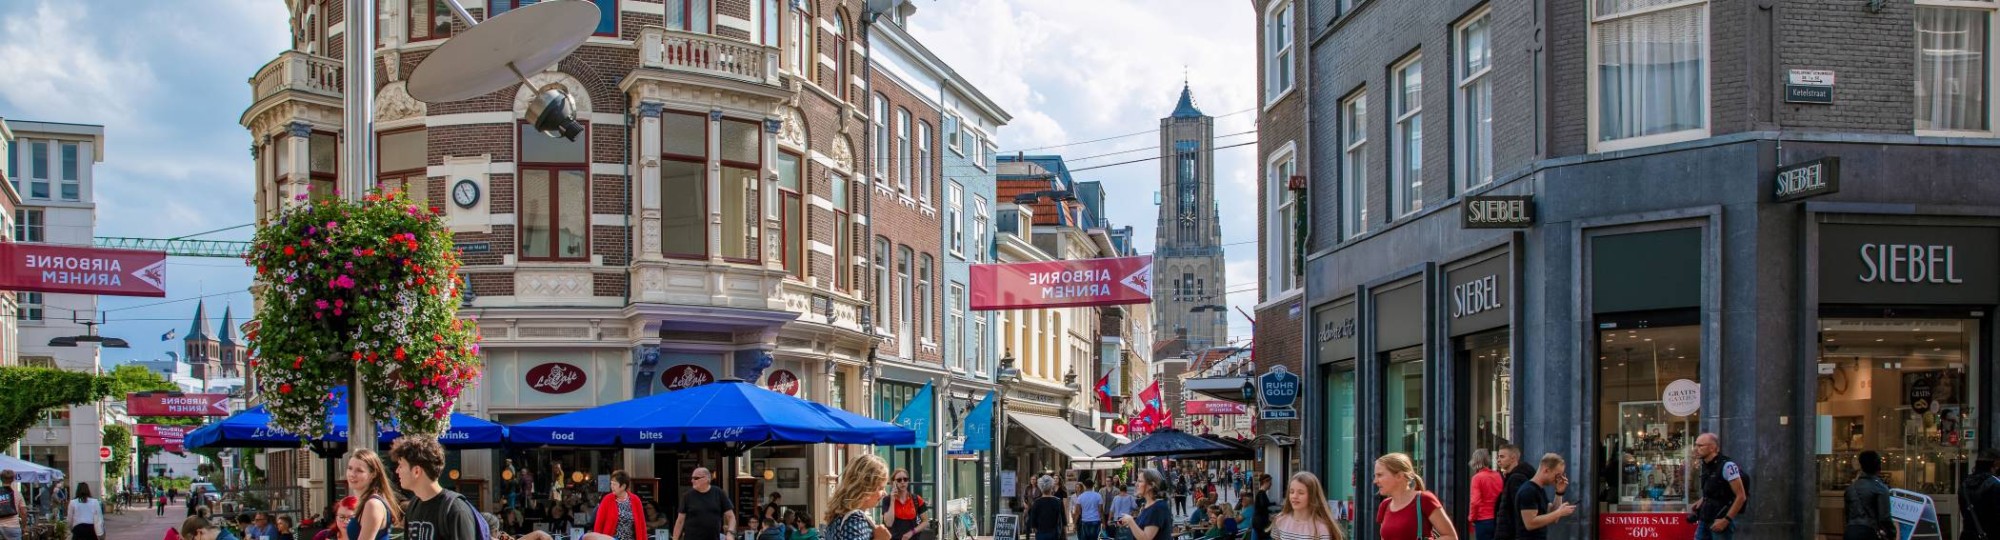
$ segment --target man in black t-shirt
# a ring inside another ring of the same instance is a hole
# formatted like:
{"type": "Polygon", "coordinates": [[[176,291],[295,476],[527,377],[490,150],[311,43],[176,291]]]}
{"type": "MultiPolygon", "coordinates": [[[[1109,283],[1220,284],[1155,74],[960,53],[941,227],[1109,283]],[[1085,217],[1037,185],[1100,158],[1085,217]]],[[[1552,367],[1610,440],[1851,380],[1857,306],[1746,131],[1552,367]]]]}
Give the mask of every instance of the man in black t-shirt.
{"type": "Polygon", "coordinates": [[[712,474],[704,467],[695,469],[691,476],[692,488],[682,494],[673,533],[673,540],[720,540],[726,535],[733,535],[736,518],[731,500],[721,489],[712,487],[712,474]]]}
{"type": "Polygon", "coordinates": [[[1564,473],[1566,466],[1563,458],[1554,453],[1547,453],[1542,459],[1536,475],[1520,487],[1514,496],[1514,502],[1519,511],[1519,519],[1516,537],[1521,540],[1546,540],[1547,528],[1576,511],[1575,505],[1565,500],[1551,512],[1549,498],[1543,486],[1555,485],[1559,490],[1566,490],[1568,480],[1564,473]]]}
{"type": "Polygon", "coordinates": [[[479,540],[480,525],[477,511],[458,493],[442,488],[437,479],[442,475],[445,459],[444,450],[436,439],[427,437],[402,437],[395,440],[389,455],[396,463],[396,471],[400,487],[415,495],[404,519],[404,539],[409,540],[479,540]]]}

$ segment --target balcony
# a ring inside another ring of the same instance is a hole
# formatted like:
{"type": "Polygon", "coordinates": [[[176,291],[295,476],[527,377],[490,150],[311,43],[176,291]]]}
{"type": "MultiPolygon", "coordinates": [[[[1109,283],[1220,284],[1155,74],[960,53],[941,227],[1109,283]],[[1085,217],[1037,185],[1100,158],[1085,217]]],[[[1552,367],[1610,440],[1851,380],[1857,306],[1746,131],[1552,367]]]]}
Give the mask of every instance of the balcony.
{"type": "Polygon", "coordinates": [[[286,51],[261,68],[251,80],[254,90],[253,101],[261,101],[286,91],[295,91],[328,97],[339,100],[343,92],[344,78],[342,61],[296,51],[286,51]]]}
{"type": "Polygon", "coordinates": [[[649,26],[640,31],[640,62],[643,67],[679,73],[690,73],[772,87],[782,86],[779,76],[779,48],[704,34],[685,32],[649,26]]]}

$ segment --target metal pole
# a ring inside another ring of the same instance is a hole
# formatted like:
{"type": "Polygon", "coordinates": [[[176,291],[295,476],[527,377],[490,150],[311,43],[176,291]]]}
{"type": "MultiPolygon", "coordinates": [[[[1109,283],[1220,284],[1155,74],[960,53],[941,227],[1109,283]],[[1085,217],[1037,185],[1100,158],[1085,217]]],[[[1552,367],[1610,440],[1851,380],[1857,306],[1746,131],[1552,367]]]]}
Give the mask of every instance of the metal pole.
{"type": "MultiPolygon", "coordinates": [[[[373,183],[375,176],[375,141],[372,115],[374,84],[372,38],[375,34],[375,1],[347,1],[345,18],[347,40],[345,47],[342,136],[345,140],[340,195],[349,200],[358,200],[373,183]]],[[[348,382],[349,414],[349,444],[351,449],[374,449],[376,445],[376,430],[367,406],[367,389],[357,372],[348,382]]]]}

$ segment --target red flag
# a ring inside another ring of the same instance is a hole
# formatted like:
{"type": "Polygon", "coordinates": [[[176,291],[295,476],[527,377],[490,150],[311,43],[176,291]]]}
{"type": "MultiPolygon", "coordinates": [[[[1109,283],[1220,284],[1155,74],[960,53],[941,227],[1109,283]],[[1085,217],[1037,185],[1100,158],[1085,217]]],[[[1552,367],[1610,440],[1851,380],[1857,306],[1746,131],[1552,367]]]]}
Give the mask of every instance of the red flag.
{"type": "Polygon", "coordinates": [[[1100,411],[1107,413],[1116,413],[1110,391],[1110,379],[1111,373],[1107,372],[1097,381],[1096,390],[1100,411]]]}
{"type": "Polygon", "coordinates": [[[1138,395],[1143,404],[1143,408],[1140,416],[1151,429],[1167,425],[1162,403],[1162,397],[1159,382],[1155,382],[1138,395]]]}

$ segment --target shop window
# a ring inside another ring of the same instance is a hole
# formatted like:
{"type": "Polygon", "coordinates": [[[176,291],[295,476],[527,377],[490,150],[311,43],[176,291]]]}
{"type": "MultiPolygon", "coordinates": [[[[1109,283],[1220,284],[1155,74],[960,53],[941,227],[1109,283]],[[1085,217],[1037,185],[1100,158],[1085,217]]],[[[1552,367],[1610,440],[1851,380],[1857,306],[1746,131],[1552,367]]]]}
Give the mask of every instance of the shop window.
{"type": "Polygon", "coordinates": [[[428,209],[427,158],[427,132],[422,128],[378,134],[378,187],[385,192],[392,190],[401,190],[420,208],[428,209]]]}
{"type": "Polygon", "coordinates": [[[1334,366],[1325,376],[1325,436],[1326,459],[1325,463],[1327,500],[1335,506],[1334,518],[1347,530],[1345,537],[1352,538],[1354,533],[1352,519],[1357,487],[1361,482],[1361,462],[1356,451],[1357,415],[1356,373],[1352,362],[1334,366]]]}
{"type": "MultiPolygon", "coordinates": [[[[887,462],[891,471],[904,470],[909,472],[911,480],[910,490],[929,501],[936,498],[933,474],[931,470],[937,447],[905,448],[878,446],[875,451],[887,462]]],[[[876,382],[876,418],[893,419],[910,406],[922,387],[915,384],[885,380],[876,382]]]]}
{"type": "Polygon", "coordinates": [[[722,259],[754,265],[760,261],[760,200],[758,196],[762,166],[762,131],[758,122],[736,119],[726,119],[720,123],[720,163],[721,167],[720,202],[721,225],[719,250],[722,259]]]}
{"type": "Polygon", "coordinates": [[[589,208],[587,137],[574,141],[544,136],[528,124],[519,124],[519,189],[518,193],[519,255],[522,259],[579,261],[588,259],[589,208]]]}
{"type": "Polygon", "coordinates": [[[1510,331],[1506,328],[1464,337],[1460,341],[1460,358],[1466,363],[1471,374],[1469,396],[1470,427],[1474,448],[1495,452],[1502,446],[1515,443],[1513,432],[1514,416],[1511,406],[1512,398],[1510,331]]]}
{"type": "Polygon", "coordinates": [[[1621,464],[1618,470],[1600,471],[1598,488],[1600,520],[1617,513],[1684,513],[1698,489],[1695,483],[1699,466],[1691,456],[1694,441],[1699,432],[1699,386],[1701,357],[1701,332],[1691,312],[1665,325],[1661,318],[1639,321],[1600,322],[1597,337],[1597,450],[1605,463],[1621,464]],[[1696,388],[1692,396],[1676,390],[1696,388]]]}
{"type": "MultiPolygon", "coordinates": [[[[1821,492],[1842,492],[1857,477],[1859,452],[1872,449],[1883,455],[1883,478],[1890,486],[1929,494],[1937,500],[1942,528],[1951,538],[1964,519],[1953,502],[1974,458],[1976,406],[1980,401],[1980,319],[1907,319],[1821,318],[1814,444],[1817,489],[1821,492]]],[[[1816,525],[1821,538],[1839,538],[1843,531],[1844,513],[1838,498],[1822,500],[1816,525]]]]}
{"type": "Polygon", "coordinates": [[[707,257],[707,169],[708,121],[706,115],[668,111],[661,114],[662,148],[661,165],[662,253],[669,257],[701,259],[707,257]]]}
{"type": "Polygon", "coordinates": [[[337,187],[339,152],[340,148],[337,135],[330,132],[315,131],[310,134],[308,141],[310,176],[309,194],[312,199],[317,200],[334,198],[338,196],[337,187]]]}
{"type": "Polygon", "coordinates": [[[802,193],[803,173],[802,158],[796,154],[780,152],[778,156],[779,200],[782,235],[782,257],[787,273],[803,280],[805,264],[804,253],[805,231],[802,193]]]}
{"type": "Polygon", "coordinates": [[[1384,412],[1385,416],[1384,453],[1400,452],[1410,455],[1416,463],[1418,471],[1423,471],[1427,455],[1424,440],[1425,367],[1422,345],[1383,353],[1386,358],[1384,412]]]}

